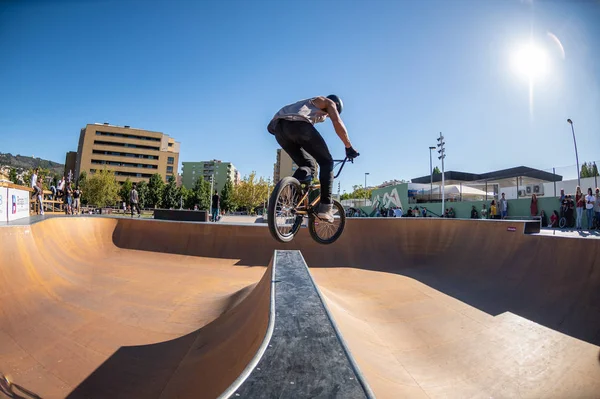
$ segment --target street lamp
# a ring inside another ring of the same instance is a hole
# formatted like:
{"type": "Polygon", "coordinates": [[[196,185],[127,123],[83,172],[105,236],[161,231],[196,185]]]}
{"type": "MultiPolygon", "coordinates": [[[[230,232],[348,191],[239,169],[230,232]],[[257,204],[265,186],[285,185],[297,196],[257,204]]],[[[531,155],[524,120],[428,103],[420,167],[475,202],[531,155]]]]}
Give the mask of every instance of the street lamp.
{"type": "Polygon", "coordinates": [[[575,136],[574,130],[573,123],[571,119],[567,119],[567,122],[571,125],[574,143],[575,149],[576,158],[577,166],[577,170],[578,186],[582,186],[580,184],[580,171],[579,167],[578,154],[575,136]]]}
{"type": "Polygon", "coordinates": [[[438,142],[437,147],[441,147],[440,148],[437,152],[441,155],[437,158],[441,160],[442,170],[442,204],[441,215],[444,216],[445,190],[445,175],[444,160],[446,156],[445,153],[445,149],[444,144],[445,146],[444,137],[440,131],[440,135],[437,139],[438,142]]]}
{"type": "Polygon", "coordinates": [[[367,175],[371,174],[369,172],[365,172],[365,183],[364,187],[365,191],[365,206],[367,206],[366,200],[367,202],[367,175]]]}
{"type": "Polygon", "coordinates": [[[435,146],[431,146],[429,147],[430,151],[430,191],[429,200],[431,203],[432,185],[432,177],[433,173],[432,162],[432,150],[436,149],[436,147],[435,146]]]}

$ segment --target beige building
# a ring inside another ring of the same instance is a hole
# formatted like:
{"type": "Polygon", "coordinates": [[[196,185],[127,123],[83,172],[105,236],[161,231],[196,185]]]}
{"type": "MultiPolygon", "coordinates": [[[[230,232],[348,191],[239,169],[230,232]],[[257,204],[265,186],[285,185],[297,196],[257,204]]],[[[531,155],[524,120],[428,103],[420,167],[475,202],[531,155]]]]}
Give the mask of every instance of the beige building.
{"type": "Polygon", "coordinates": [[[96,123],[89,124],[81,130],[77,154],[75,175],[77,179],[83,170],[89,175],[104,168],[114,171],[117,181],[122,182],[128,178],[133,182],[148,181],[151,176],[156,173],[160,174],[165,182],[172,176],[177,177],[180,143],[164,133],[151,131],[123,126],[96,123]]]}
{"type": "Polygon", "coordinates": [[[293,161],[289,155],[285,151],[281,149],[277,149],[277,154],[276,161],[274,165],[273,181],[276,185],[283,177],[290,176],[295,172],[298,167],[293,161]]]}

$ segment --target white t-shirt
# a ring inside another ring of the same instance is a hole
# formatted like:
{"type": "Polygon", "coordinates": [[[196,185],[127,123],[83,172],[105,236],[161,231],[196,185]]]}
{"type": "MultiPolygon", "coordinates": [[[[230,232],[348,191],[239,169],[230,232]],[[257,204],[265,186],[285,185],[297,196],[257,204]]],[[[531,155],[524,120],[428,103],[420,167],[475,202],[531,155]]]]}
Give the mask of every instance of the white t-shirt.
{"type": "Polygon", "coordinates": [[[586,199],[585,197],[586,203],[586,209],[593,209],[594,207],[595,197],[592,195],[586,195],[586,199]],[[588,201],[590,202],[592,203],[588,203],[588,201]]]}
{"type": "Polygon", "coordinates": [[[31,188],[33,188],[37,186],[37,174],[34,173],[31,178],[31,188]]]}

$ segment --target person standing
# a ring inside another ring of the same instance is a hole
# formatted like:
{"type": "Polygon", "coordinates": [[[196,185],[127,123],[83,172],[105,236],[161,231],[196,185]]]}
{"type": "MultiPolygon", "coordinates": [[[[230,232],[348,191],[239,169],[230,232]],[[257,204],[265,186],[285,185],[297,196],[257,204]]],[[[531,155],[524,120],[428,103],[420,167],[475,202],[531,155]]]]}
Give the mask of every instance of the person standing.
{"type": "Polygon", "coordinates": [[[79,214],[80,210],[80,201],[81,191],[77,185],[73,191],[73,205],[72,210],[73,208],[73,214],[79,214]]]}
{"type": "Polygon", "coordinates": [[[576,229],[581,230],[582,228],[582,221],[583,211],[585,203],[585,199],[580,187],[578,186],[577,185],[576,192],[575,200],[576,204],[576,229]]]}
{"type": "Polygon", "coordinates": [[[586,213],[588,225],[588,230],[591,230],[594,226],[593,227],[594,207],[595,201],[595,197],[593,194],[591,186],[589,189],[588,187],[588,193],[585,199],[586,213]]]}
{"type": "Polygon", "coordinates": [[[137,186],[136,183],[133,183],[132,188],[130,192],[130,199],[131,217],[133,217],[134,213],[134,208],[138,213],[138,217],[141,217],[141,213],[140,208],[138,202],[139,202],[139,198],[137,190],[137,186]]]}
{"type": "Polygon", "coordinates": [[[600,188],[596,188],[595,191],[595,197],[594,210],[596,218],[596,225],[595,229],[600,230],[600,188]]]}
{"type": "Polygon", "coordinates": [[[505,193],[502,193],[501,198],[499,202],[499,208],[501,215],[501,219],[505,219],[507,217],[508,203],[505,197],[505,193]]]}
{"type": "Polygon", "coordinates": [[[219,213],[219,199],[220,199],[217,191],[215,190],[214,194],[212,197],[212,207],[211,211],[212,215],[212,221],[216,223],[219,213]]]}
{"type": "Polygon", "coordinates": [[[531,216],[537,216],[538,210],[538,205],[537,196],[534,194],[533,193],[531,200],[530,206],[530,210],[531,216]]]}
{"type": "Polygon", "coordinates": [[[44,215],[43,207],[42,192],[42,191],[39,184],[38,186],[38,168],[35,168],[31,177],[31,187],[33,190],[33,195],[34,199],[38,201],[39,205],[39,214],[44,215]]]}

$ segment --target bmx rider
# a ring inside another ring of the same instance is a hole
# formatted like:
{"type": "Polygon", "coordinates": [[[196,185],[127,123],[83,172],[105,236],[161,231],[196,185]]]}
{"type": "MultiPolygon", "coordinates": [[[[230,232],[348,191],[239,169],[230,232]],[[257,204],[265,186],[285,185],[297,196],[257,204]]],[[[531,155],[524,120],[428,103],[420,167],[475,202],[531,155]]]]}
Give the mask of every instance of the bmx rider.
{"type": "Polygon", "coordinates": [[[351,159],[360,155],[352,146],[345,126],[340,116],[343,106],[342,100],[337,95],[330,95],[326,97],[320,96],[302,100],[285,106],[278,111],[268,125],[268,131],[275,136],[276,140],[298,166],[293,176],[302,183],[310,182],[316,173],[316,167],[317,163],[320,169],[319,176],[321,187],[321,197],[318,212],[319,218],[330,223],[334,222],[332,201],[333,171],[333,160],[327,145],[319,132],[315,129],[314,124],[324,122],[329,116],[337,134],[346,147],[346,156],[351,159]]]}

